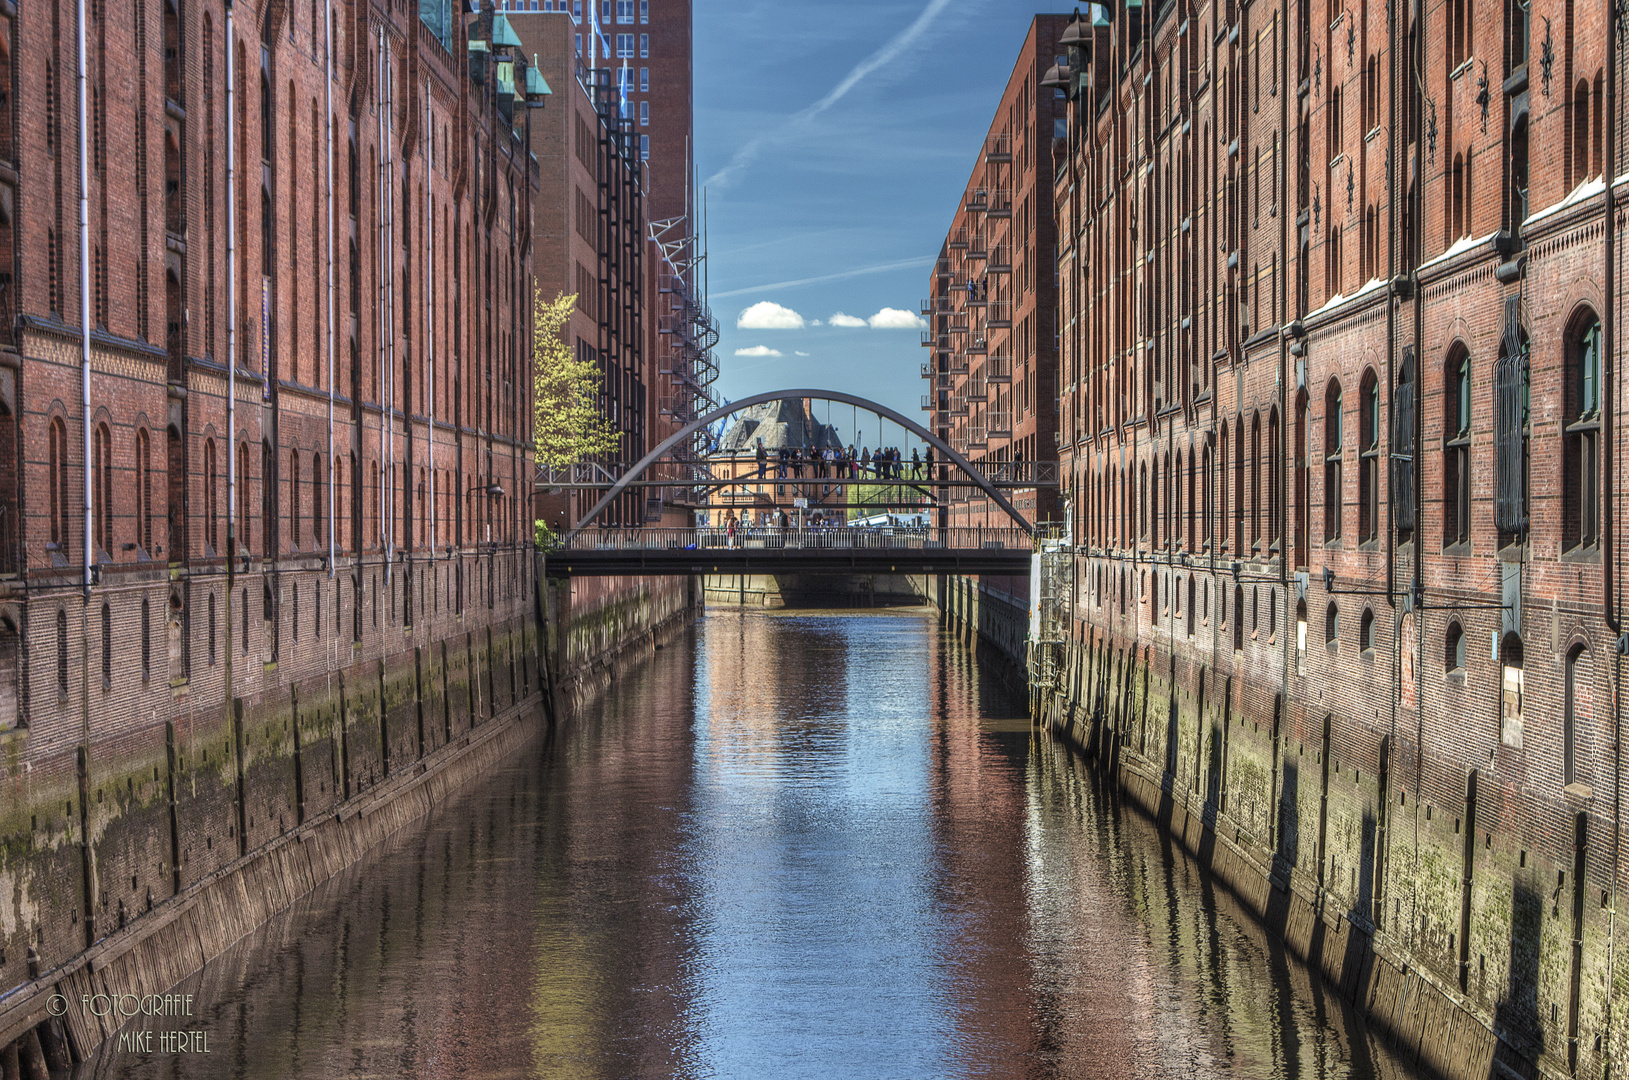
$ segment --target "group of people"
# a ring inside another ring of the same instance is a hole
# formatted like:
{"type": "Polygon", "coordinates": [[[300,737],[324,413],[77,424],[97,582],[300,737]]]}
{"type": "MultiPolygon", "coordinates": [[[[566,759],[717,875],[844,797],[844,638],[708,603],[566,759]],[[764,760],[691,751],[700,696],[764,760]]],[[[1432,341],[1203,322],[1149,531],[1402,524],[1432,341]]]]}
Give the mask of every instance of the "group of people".
{"type": "MultiPolygon", "coordinates": [[[[776,479],[803,479],[805,467],[809,468],[811,477],[817,479],[860,479],[863,473],[879,480],[905,480],[908,465],[910,479],[922,479],[924,466],[931,477],[935,463],[932,446],[927,449],[925,461],[917,449],[912,449],[908,463],[899,448],[861,448],[857,453],[851,445],[807,450],[796,447],[781,447],[774,450],[776,479]]],[[[756,448],[757,474],[760,479],[767,478],[771,453],[759,439],[756,448]]]]}

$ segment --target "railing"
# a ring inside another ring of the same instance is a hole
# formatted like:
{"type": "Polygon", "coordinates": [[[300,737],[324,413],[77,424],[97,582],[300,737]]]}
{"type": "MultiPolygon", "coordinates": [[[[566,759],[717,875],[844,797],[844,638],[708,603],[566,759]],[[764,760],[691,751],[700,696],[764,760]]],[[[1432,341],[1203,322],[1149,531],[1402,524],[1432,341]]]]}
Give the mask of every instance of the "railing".
{"type": "Polygon", "coordinates": [[[970,355],[984,355],[988,349],[986,338],[981,335],[970,335],[964,346],[964,351],[970,355]]]}
{"type": "Polygon", "coordinates": [[[949,296],[939,296],[926,298],[921,301],[920,312],[924,317],[940,314],[949,313],[952,309],[949,296]]]}
{"type": "Polygon", "coordinates": [[[664,528],[615,528],[585,529],[566,538],[562,551],[665,551],[714,549],[859,550],[1030,550],[1034,546],[1029,534],[1016,527],[980,526],[933,527],[902,525],[833,525],[821,527],[797,527],[755,526],[739,527],[732,533],[726,528],[710,527],[690,529],[664,528]]]}
{"type": "Polygon", "coordinates": [[[932,411],[933,407],[933,400],[931,395],[922,395],[920,401],[921,401],[920,408],[923,412],[932,411]]]}
{"type": "Polygon", "coordinates": [[[991,437],[1010,437],[1012,432],[1011,415],[1010,410],[990,410],[985,413],[987,431],[991,437]]]}
{"type": "Polygon", "coordinates": [[[987,263],[990,272],[1010,272],[1012,263],[1010,246],[1004,243],[990,247],[987,263]]]}
{"type": "Polygon", "coordinates": [[[966,374],[969,369],[969,357],[962,352],[950,355],[946,374],[966,374]]]}
{"type": "Polygon", "coordinates": [[[979,469],[991,483],[1021,484],[1033,484],[1037,486],[1053,486],[1059,482],[1060,466],[1059,462],[1013,461],[987,462],[979,469]]]}
{"type": "Polygon", "coordinates": [[[1012,210],[1012,191],[1004,189],[998,189],[989,191],[985,211],[989,217],[1010,217],[1012,210]]]}
{"type": "Polygon", "coordinates": [[[990,383],[1011,383],[1013,371],[1010,354],[999,351],[988,355],[984,367],[984,376],[990,383]]]}
{"type": "Polygon", "coordinates": [[[976,189],[967,192],[964,203],[965,209],[971,212],[983,212],[989,204],[989,193],[984,189],[976,189]]]}
{"type": "Polygon", "coordinates": [[[1010,327],[1012,317],[1010,301],[994,301],[987,304],[987,324],[993,328],[1010,327]]]}
{"type": "Polygon", "coordinates": [[[940,333],[930,330],[921,332],[921,345],[926,348],[949,349],[949,333],[940,333]]]}
{"type": "Polygon", "coordinates": [[[1008,134],[996,134],[987,136],[984,149],[986,161],[993,162],[1010,160],[1012,153],[1012,137],[1008,134]]]}
{"type": "Polygon", "coordinates": [[[987,384],[982,377],[974,376],[965,383],[964,395],[968,401],[983,402],[988,399],[987,384]]]}
{"type": "Polygon", "coordinates": [[[934,274],[938,277],[947,277],[951,275],[951,267],[949,258],[942,257],[936,260],[934,274]]]}
{"type": "Polygon", "coordinates": [[[920,365],[920,377],[924,379],[930,379],[934,377],[935,373],[933,362],[925,362],[920,365]]]}
{"type": "Polygon", "coordinates": [[[968,239],[966,256],[970,259],[984,259],[988,251],[987,238],[980,232],[974,232],[968,239]]]}
{"type": "Polygon", "coordinates": [[[951,248],[965,248],[968,244],[968,233],[964,228],[955,232],[948,243],[951,248]]]}
{"type": "Polygon", "coordinates": [[[986,431],[983,425],[969,424],[967,432],[967,442],[970,449],[984,449],[987,442],[986,431]]]}
{"type": "Polygon", "coordinates": [[[969,414],[969,403],[965,395],[961,394],[953,394],[951,398],[949,413],[953,416],[964,416],[969,414]]]}

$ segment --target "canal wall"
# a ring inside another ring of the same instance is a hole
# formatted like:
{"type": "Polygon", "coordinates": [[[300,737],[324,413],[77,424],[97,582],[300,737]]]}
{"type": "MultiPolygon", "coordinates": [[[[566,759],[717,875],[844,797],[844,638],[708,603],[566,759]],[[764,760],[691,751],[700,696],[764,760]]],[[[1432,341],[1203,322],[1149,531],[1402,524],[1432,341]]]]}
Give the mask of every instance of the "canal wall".
{"type": "Polygon", "coordinates": [[[261,688],[210,707],[200,700],[158,724],[93,734],[71,750],[67,782],[11,751],[0,774],[0,997],[0,1078],[31,1077],[83,1058],[119,1025],[80,1006],[88,995],[160,993],[512,753],[545,721],[568,715],[608,684],[616,668],[652,649],[697,607],[698,588],[685,578],[584,583],[552,582],[518,567],[475,598],[490,601],[456,617],[394,626],[397,649],[336,641],[333,654],[351,662],[318,674],[276,682],[274,664],[254,664],[261,688]],[[53,994],[72,1004],[60,1018],[52,1015],[53,994]]]}
{"type": "MultiPolygon", "coordinates": [[[[1286,695],[1274,676],[1295,665],[1290,633],[1265,639],[1279,663],[1205,665],[1150,641],[1078,618],[1061,647],[1058,682],[1031,690],[1036,720],[1086,750],[1129,798],[1179,841],[1265,925],[1384,1030],[1408,1060],[1447,1078],[1605,1076],[1625,1051],[1621,1009],[1629,997],[1629,963],[1617,945],[1612,897],[1623,884],[1616,829],[1582,798],[1549,806],[1518,779],[1474,769],[1455,775],[1438,757],[1436,728],[1454,723],[1451,717],[1426,717],[1413,728],[1378,736],[1346,711],[1347,699],[1312,688],[1302,696],[1286,695]]],[[[1395,673],[1363,669],[1360,677],[1388,681],[1395,673]]]]}
{"type": "Polygon", "coordinates": [[[1029,581],[1027,577],[999,576],[936,575],[930,578],[932,604],[939,609],[941,622],[958,636],[990,670],[998,675],[1011,687],[1020,689],[1027,685],[1026,654],[1029,629],[1029,581]]]}
{"type": "Polygon", "coordinates": [[[777,608],[862,608],[878,606],[915,606],[929,603],[930,579],[929,575],[799,574],[765,575],[715,574],[703,577],[705,600],[708,605],[777,608]]]}

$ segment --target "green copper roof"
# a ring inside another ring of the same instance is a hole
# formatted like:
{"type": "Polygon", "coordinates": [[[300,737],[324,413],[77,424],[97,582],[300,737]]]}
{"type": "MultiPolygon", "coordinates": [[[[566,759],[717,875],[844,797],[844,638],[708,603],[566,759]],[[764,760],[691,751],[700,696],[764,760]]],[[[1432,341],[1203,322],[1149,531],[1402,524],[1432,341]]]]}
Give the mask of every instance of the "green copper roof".
{"type": "Polygon", "coordinates": [[[518,48],[522,46],[522,42],[515,33],[506,17],[500,13],[493,17],[493,46],[498,47],[511,47],[518,48]]]}

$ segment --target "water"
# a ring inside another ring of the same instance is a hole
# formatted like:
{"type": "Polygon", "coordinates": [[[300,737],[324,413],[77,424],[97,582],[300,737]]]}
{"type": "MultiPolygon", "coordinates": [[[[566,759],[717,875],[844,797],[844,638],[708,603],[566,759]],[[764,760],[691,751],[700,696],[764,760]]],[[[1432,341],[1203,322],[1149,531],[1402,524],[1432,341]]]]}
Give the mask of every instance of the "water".
{"type": "Polygon", "coordinates": [[[1031,732],[1022,707],[925,613],[711,614],[554,739],[539,738],[513,761],[219,959],[180,989],[196,996],[191,1020],[133,1024],[128,1030],[187,1028],[207,1034],[209,1053],[143,1053],[110,1041],[79,1078],[429,1077],[778,1077],[1409,1077],[1343,1003],[1293,961],[1142,817],[1117,805],[1073,750],[1031,732]]]}

